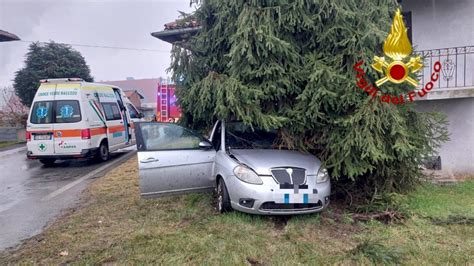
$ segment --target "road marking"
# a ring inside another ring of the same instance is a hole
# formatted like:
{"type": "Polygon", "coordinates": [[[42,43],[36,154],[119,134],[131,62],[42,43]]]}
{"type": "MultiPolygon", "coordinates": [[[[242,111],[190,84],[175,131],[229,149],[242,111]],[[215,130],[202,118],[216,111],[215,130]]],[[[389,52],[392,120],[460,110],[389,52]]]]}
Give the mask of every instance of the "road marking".
{"type": "Polygon", "coordinates": [[[23,150],[26,150],[26,145],[25,147],[21,147],[0,152],[0,157],[2,157],[14,154],[15,153],[17,153],[23,150]]]}
{"type": "Polygon", "coordinates": [[[109,167],[113,166],[114,164],[118,164],[123,162],[127,160],[133,156],[136,152],[131,151],[120,158],[102,166],[85,175],[74,181],[54,191],[43,198],[42,197],[41,201],[47,201],[61,194],[77,185],[86,180],[93,177],[97,174],[109,167]]]}

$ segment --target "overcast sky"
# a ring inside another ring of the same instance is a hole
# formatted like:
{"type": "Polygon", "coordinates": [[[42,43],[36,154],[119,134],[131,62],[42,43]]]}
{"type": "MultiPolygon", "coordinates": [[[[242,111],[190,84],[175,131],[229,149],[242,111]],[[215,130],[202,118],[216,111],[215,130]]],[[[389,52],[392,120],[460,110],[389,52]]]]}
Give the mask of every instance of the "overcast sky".
{"type": "MultiPolygon", "coordinates": [[[[170,53],[171,45],[151,36],[149,33],[162,30],[165,23],[175,20],[179,15],[179,11],[190,12],[194,9],[189,6],[189,0],[83,0],[0,0],[0,29],[16,34],[24,41],[52,41],[64,43],[150,49],[159,50],[159,52],[139,51],[81,47],[72,47],[82,53],[86,60],[96,81],[115,80],[122,80],[128,77],[141,78],[166,77],[166,70],[170,63],[170,53]]],[[[0,42],[0,87],[11,85],[15,71],[23,67],[24,58],[29,42],[0,42]]]]}

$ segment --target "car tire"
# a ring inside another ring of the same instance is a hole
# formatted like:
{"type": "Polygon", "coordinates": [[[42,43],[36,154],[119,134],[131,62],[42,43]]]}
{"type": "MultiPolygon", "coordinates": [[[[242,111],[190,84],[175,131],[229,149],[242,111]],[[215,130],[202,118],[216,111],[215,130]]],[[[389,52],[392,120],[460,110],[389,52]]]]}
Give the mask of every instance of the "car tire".
{"type": "Polygon", "coordinates": [[[232,208],[229,195],[224,181],[222,177],[218,179],[217,190],[217,209],[219,213],[224,213],[232,211],[232,208]]]}
{"type": "Polygon", "coordinates": [[[96,160],[100,162],[104,162],[108,160],[109,158],[109,152],[108,145],[106,141],[102,141],[100,145],[96,155],[96,160]]]}
{"type": "Polygon", "coordinates": [[[39,160],[43,165],[48,166],[53,166],[56,160],[57,159],[39,159],[39,160]]]}

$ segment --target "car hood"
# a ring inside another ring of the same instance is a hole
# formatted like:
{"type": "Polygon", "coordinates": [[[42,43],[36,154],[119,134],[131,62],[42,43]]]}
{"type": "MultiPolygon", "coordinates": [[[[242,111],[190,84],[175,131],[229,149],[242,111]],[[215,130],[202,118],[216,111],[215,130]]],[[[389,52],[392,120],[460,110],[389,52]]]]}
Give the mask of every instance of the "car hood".
{"type": "Polygon", "coordinates": [[[315,175],[321,166],[321,161],[314,156],[297,151],[287,150],[257,149],[232,149],[228,152],[235,157],[240,162],[250,167],[260,175],[271,175],[270,169],[278,167],[294,167],[306,169],[306,173],[310,175],[315,175]]]}

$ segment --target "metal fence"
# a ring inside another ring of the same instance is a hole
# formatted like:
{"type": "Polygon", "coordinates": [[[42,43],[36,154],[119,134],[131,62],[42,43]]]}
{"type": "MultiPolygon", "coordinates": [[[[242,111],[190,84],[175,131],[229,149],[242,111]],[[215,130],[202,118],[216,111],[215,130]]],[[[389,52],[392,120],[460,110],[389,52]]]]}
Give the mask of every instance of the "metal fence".
{"type": "Polygon", "coordinates": [[[457,88],[474,87],[474,46],[464,46],[460,47],[444,48],[428,50],[417,51],[414,53],[423,57],[424,61],[424,70],[419,72],[419,77],[420,85],[423,86],[430,81],[431,75],[433,71],[433,66],[438,60],[442,66],[440,77],[435,87],[440,88],[457,88]]]}
{"type": "Polygon", "coordinates": [[[25,128],[7,127],[0,127],[0,141],[11,141],[22,142],[26,141],[25,136],[26,131],[25,128]]]}

